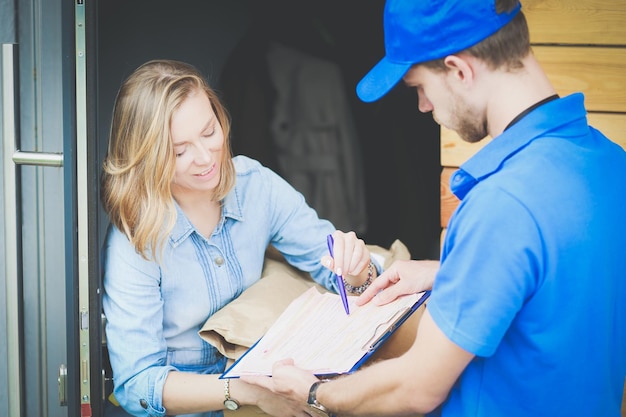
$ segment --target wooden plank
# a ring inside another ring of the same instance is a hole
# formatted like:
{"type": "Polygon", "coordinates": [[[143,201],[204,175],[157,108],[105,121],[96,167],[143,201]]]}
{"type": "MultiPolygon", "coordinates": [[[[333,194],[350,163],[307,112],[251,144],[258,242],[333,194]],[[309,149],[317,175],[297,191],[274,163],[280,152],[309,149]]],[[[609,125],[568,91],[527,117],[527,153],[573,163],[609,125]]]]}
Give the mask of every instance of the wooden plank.
{"type": "Polygon", "coordinates": [[[538,46],[533,48],[535,55],[541,64],[558,93],[564,95],[579,91],[585,93],[587,110],[591,111],[626,112],[626,48],[574,47],[538,46]]]}
{"type": "Polygon", "coordinates": [[[626,3],[622,0],[524,0],[522,9],[527,19],[531,35],[531,43],[540,43],[576,44],[583,45],[591,44],[602,45],[626,45],[626,3]]]}
{"type": "MultiPolygon", "coordinates": [[[[472,144],[466,142],[461,139],[456,132],[442,127],[441,130],[441,165],[445,167],[458,167],[484,146],[492,139],[489,137],[479,142],[472,144]]],[[[608,137],[626,150],[626,113],[588,113],[588,119],[590,124],[601,131],[608,137]]]]}
{"type": "Polygon", "coordinates": [[[601,131],[604,134],[610,139],[618,144],[626,150],[626,114],[616,113],[589,113],[588,118],[590,125],[601,131]]]}
{"type": "Polygon", "coordinates": [[[440,219],[441,227],[446,228],[452,214],[458,205],[460,200],[451,192],[450,185],[450,177],[456,170],[456,168],[451,168],[443,167],[440,178],[440,199],[441,203],[440,214],[440,219]]]}
{"type": "Polygon", "coordinates": [[[491,140],[490,136],[476,143],[470,143],[463,141],[455,131],[446,128],[442,126],[440,138],[441,142],[441,150],[440,154],[441,164],[444,167],[458,167],[486,145],[491,140]]]}

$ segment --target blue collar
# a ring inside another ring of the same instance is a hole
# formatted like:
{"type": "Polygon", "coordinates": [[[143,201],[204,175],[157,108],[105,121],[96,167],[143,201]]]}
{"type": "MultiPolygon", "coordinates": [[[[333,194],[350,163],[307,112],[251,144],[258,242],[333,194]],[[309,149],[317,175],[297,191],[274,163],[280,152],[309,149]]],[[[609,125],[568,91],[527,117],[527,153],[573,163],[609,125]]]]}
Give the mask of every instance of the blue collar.
{"type": "Polygon", "coordinates": [[[517,122],[494,139],[462,165],[456,173],[451,177],[451,190],[460,200],[480,181],[497,171],[505,160],[525,147],[536,138],[547,135],[551,131],[564,128],[573,129],[571,136],[577,136],[584,135],[588,127],[584,105],[584,95],[580,93],[575,93],[565,97],[553,100],[533,109],[517,122]]]}
{"type": "Polygon", "coordinates": [[[526,109],[516,116],[504,129],[505,131],[525,117],[528,114],[537,108],[551,101],[555,100],[559,98],[559,94],[554,94],[541,100],[526,109]]]}

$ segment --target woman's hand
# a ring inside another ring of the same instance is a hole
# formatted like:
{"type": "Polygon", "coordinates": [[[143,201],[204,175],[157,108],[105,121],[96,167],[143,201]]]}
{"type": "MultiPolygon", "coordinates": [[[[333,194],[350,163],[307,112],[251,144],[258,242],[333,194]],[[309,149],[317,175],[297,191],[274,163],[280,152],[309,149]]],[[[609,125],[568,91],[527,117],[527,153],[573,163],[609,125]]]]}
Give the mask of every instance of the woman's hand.
{"type": "Polygon", "coordinates": [[[368,273],[368,267],[371,261],[370,252],[363,240],[358,238],[355,232],[350,231],[346,233],[338,230],[333,233],[334,245],[333,249],[334,257],[327,255],[321,258],[322,264],[338,275],[343,276],[352,286],[359,286],[367,279],[368,273]]]}
{"type": "Polygon", "coordinates": [[[378,305],[384,305],[394,300],[401,295],[412,294],[431,289],[434,281],[435,276],[439,268],[439,261],[425,260],[397,260],[374,281],[359,297],[356,301],[356,305],[361,305],[365,304],[371,300],[378,305]]]}
{"type": "Polygon", "coordinates": [[[267,414],[277,417],[291,417],[296,416],[309,417],[307,412],[309,409],[306,403],[306,398],[297,400],[293,400],[288,396],[281,395],[272,391],[267,384],[259,383],[251,383],[256,378],[260,380],[267,379],[271,384],[272,378],[267,377],[243,377],[236,380],[232,380],[231,385],[234,398],[237,394],[241,396],[242,404],[254,404],[267,414]],[[234,383],[236,381],[236,388],[234,383]]]}

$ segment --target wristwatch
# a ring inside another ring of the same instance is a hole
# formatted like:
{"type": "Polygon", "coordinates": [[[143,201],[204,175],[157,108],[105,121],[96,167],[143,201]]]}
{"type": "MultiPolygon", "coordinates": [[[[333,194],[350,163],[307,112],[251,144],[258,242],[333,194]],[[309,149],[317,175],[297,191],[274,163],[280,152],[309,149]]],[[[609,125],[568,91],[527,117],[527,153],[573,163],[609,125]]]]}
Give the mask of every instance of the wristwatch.
{"type": "Polygon", "coordinates": [[[227,410],[234,411],[238,410],[240,407],[240,405],[238,401],[230,397],[230,380],[228,377],[224,382],[224,394],[225,396],[224,405],[227,410]]]}
{"type": "Polygon", "coordinates": [[[310,388],[307,403],[312,412],[317,416],[324,417],[331,417],[331,414],[327,408],[317,401],[316,394],[317,389],[320,384],[330,381],[326,379],[327,380],[321,380],[314,382],[310,388]]]}

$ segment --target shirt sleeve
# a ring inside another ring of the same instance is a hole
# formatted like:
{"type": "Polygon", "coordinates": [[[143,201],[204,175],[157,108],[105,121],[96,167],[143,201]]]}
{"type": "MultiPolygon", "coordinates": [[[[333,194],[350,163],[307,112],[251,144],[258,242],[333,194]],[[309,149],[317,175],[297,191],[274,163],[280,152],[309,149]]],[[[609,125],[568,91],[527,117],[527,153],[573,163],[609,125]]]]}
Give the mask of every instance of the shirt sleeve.
{"type": "Polygon", "coordinates": [[[329,220],[319,218],[318,214],[312,207],[308,205],[303,195],[277,174],[266,168],[262,168],[262,181],[269,186],[269,198],[271,222],[271,243],[285,258],[291,265],[303,271],[310,273],[314,280],[328,289],[337,292],[336,280],[332,279],[332,273],[320,263],[321,257],[328,253],[326,237],[337,229],[329,220]]]}
{"type": "Polygon", "coordinates": [[[104,282],[103,309],[107,320],[106,325],[107,344],[115,383],[114,395],[117,401],[131,414],[139,416],[165,416],[165,410],[162,405],[162,392],[167,373],[176,368],[166,365],[167,349],[162,327],[163,319],[163,302],[160,293],[160,273],[157,265],[142,258],[122,233],[112,226],[108,234],[104,249],[104,282]]]}
{"type": "Polygon", "coordinates": [[[478,356],[489,356],[493,354],[519,311],[538,285],[542,266],[540,262],[542,246],[540,234],[535,221],[525,207],[504,189],[481,189],[479,198],[471,193],[462,201],[450,222],[444,243],[440,270],[435,280],[428,307],[433,320],[449,339],[462,348],[478,356]]]}

